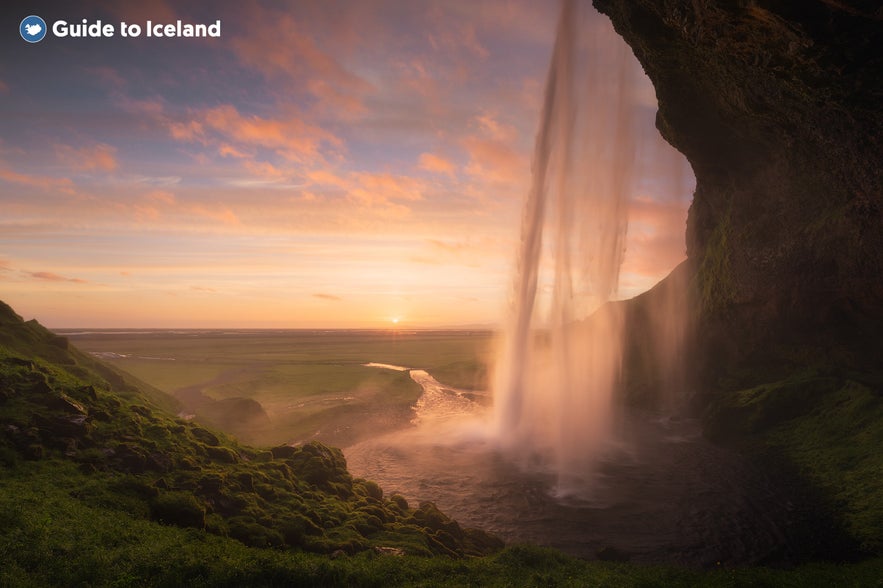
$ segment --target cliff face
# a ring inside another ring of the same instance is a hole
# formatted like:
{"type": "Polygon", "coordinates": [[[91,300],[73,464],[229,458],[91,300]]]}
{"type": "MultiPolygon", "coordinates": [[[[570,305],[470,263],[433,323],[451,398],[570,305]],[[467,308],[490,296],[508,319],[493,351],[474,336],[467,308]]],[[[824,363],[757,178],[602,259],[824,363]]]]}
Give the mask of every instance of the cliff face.
{"type": "Polygon", "coordinates": [[[593,0],[633,49],[656,88],[659,105],[657,126],[665,138],[689,158],[698,182],[688,219],[687,240],[701,335],[712,355],[733,360],[783,344],[827,345],[834,339],[862,355],[879,358],[876,330],[883,315],[883,49],[883,11],[877,2],[857,0],[809,0],[800,3],[771,0],[593,0]]]}

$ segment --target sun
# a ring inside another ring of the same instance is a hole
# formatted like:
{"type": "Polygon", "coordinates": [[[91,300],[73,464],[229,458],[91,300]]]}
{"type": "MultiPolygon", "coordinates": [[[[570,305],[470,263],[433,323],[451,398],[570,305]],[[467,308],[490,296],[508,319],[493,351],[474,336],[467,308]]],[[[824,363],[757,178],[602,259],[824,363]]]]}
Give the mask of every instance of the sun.
{"type": "Polygon", "coordinates": [[[395,317],[391,319],[391,322],[395,325],[396,325],[400,322],[400,318],[399,317],[395,317]]]}

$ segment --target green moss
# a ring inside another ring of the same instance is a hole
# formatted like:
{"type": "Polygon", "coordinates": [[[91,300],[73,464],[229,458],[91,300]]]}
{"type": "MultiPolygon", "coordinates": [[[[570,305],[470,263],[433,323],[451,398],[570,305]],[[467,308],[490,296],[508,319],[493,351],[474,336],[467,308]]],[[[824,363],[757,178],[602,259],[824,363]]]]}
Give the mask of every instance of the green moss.
{"type": "Polygon", "coordinates": [[[846,531],[861,548],[868,553],[883,554],[883,451],[883,397],[870,385],[848,378],[826,375],[824,370],[809,369],[798,372],[785,379],[724,394],[713,406],[707,421],[706,432],[712,438],[742,445],[750,452],[761,453],[771,450],[813,488],[819,490],[832,515],[841,521],[846,531]]]}
{"type": "Polygon", "coordinates": [[[697,274],[699,300],[703,313],[713,316],[725,311],[733,303],[735,288],[732,273],[730,257],[733,244],[731,232],[731,213],[728,211],[714,228],[706,244],[697,274]]]}
{"type": "Polygon", "coordinates": [[[190,493],[182,492],[163,492],[151,501],[150,510],[152,518],[163,523],[184,527],[205,528],[205,507],[199,500],[190,493]]]}

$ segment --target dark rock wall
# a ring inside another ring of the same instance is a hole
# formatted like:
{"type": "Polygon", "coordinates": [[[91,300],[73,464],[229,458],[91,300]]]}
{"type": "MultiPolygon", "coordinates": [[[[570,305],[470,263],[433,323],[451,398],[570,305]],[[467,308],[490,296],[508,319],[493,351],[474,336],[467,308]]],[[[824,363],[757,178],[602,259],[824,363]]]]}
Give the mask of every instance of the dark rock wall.
{"type": "Polygon", "coordinates": [[[855,349],[876,338],[883,313],[883,102],[883,9],[877,1],[841,0],[593,0],[596,7],[611,18],[616,29],[631,46],[656,88],[659,105],[657,126],[665,138],[688,157],[698,180],[687,228],[688,257],[693,268],[700,328],[714,354],[736,357],[781,343],[839,340],[855,349]]]}

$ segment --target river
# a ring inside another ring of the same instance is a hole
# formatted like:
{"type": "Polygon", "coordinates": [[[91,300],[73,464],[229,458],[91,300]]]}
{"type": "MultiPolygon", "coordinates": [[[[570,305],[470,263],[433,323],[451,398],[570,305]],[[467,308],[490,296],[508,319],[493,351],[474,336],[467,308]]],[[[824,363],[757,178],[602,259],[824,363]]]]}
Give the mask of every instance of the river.
{"type": "Polygon", "coordinates": [[[500,452],[486,431],[487,405],[475,393],[446,387],[422,370],[410,370],[411,377],[425,389],[415,406],[411,427],[348,447],[344,452],[353,475],[375,480],[389,493],[400,493],[415,505],[428,500],[465,526],[478,527],[496,534],[509,543],[530,543],[554,547],[580,557],[614,557],[643,562],[707,566],[786,562],[801,557],[792,547],[800,542],[802,508],[761,470],[736,453],[709,443],[701,435],[697,421],[630,415],[619,418],[619,441],[609,446],[580,499],[555,497],[556,479],[539,464],[520,464],[500,452]]]}

